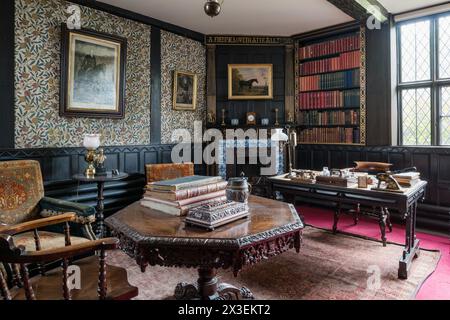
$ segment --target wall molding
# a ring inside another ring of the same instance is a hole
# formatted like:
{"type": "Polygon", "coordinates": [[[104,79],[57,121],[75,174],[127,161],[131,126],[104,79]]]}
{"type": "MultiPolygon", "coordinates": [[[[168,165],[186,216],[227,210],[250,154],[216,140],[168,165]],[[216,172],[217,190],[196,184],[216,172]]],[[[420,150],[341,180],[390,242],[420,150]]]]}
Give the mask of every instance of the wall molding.
{"type": "Polygon", "coordinates": [[[150,135],[151,143],[161,143],[161,29],[154,26],[151,30],[151,50],[150,57],[151,61],[150,64],[151,70],[150,74],[151,82],[151,94],[150,131],[150,135]]]}

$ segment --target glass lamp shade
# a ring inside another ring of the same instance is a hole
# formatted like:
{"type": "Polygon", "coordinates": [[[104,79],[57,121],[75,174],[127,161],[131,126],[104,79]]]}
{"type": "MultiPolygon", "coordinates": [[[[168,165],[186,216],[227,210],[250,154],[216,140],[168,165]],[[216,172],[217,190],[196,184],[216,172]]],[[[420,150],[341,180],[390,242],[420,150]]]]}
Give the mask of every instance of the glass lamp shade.
{"type": "Polygon", "coordinates": [[[280,128],[276,128],[278,129],[275,129],[275,133],[273,135],[272,133],[271,140],[273,141],[284,142],[288,141],[289,137],[282,131],[284,130],[280,128]]]}
{"type": "Polygon", "coordinates": [[[87,134],[84,136],[83,145],[84,147],[89,150],[96,150],[100,145],[100,134],[87,134]]]}

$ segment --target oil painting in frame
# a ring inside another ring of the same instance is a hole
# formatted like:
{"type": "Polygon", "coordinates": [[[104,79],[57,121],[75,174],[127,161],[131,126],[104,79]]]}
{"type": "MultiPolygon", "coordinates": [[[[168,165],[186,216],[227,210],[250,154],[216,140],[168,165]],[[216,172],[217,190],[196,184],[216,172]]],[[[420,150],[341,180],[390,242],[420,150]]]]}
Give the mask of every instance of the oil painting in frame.
{"type": "Polygon", "coordinates": [[[193,111],[196,109],[197,91],[197,76],[195,73],[184,71],[174,71],[173,99],[173,110],[188,110],[193,111]]]}
{"type": "Polygon", "coordinates": [[[61,29],[62,33],[61,66],[60,111],[60,116],[79,117],[108,118],[124,118],[124,112],[126,59],[127,41],[123,38],[86,29],[68,29],[64,23],[61,29]]]}
{"type": "Polygon", "coordinates": [[[273,64],[228,64],[228,100],[248,100],[269,99],[273,99],[273,64]]]}

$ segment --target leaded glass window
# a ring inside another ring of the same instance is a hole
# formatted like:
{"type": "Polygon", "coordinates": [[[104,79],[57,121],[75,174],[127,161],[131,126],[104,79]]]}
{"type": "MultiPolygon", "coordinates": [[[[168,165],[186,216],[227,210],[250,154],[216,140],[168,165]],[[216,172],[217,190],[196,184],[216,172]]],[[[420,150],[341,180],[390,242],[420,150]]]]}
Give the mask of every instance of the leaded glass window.
{"type": "Polygon", "coordinates": [[[398,96],[399,106],[399,142],[404,145],[415,145],[419,146],[434,145],[450,145],[450,12],[399,23],[397,28],[399,44],[398,48],[399,56],[398,96]]]}

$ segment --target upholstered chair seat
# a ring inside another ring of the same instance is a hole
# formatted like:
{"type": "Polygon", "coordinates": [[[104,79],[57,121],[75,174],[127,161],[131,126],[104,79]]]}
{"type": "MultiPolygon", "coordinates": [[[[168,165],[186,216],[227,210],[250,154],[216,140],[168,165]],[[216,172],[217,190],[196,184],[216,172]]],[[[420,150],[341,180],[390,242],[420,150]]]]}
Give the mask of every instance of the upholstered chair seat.
{"type": "MultiPolygon", "coordinates": [[[[57,233],[45,231],[40,231],[39,234],[41,245],[41,250],[47,250],[54,249],[60,247],[64,247],[65,243],[65,239],[64,234],[57,233]]],[[[13,236],[13,240],[16,246],[24,246],[26,251],[36,251],[34,236],[34,232],[27,232],[19,234],[13,236]]],[[[73,245],[84,243],[90,241],[85,238],[72,236],[71,241],[73,245]]]]}

